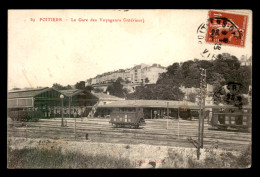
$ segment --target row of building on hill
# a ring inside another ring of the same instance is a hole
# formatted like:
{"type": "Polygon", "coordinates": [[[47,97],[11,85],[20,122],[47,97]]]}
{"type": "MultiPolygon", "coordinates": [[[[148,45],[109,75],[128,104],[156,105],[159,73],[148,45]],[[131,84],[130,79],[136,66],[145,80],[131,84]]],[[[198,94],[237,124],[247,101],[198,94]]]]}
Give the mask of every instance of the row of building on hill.
{"type": "MultiPolygon", "coordinates": [[[[116,71],[111,72],[107,72],[96,76],[97,77],[91,78],[86,80],[86,85],[90,85],[105,84],[116,81],[119,77],[121,78],[128,83],[140,84],[141,83],[153,84],[156,83],[161,73],[166,72],[166,67],[163,67],[159,64],[154,64],[150,66],[142,63],[143,64],[137,65],[129,69],[120,69],[116,71]]],[[[252,64],[252,57],[247,58],[247,56],[243,55],[242,55],[240,60],[238,61],[244,66],[251,66],[252,64]]],[[[229,58],[231,54],[225,53],[223,55],[224,58],[229,58]]]]}
{"type": "Polygon", "coordinates": [[[86,80],[86,85],[104,84],[116,81],[120,76],[125,82],[129,83],[136,83],[134,84],[141,83],[149,83],[149,84],[158,82],[157,81],[160,73],[166,72],[166,67],[163,67],[159,64],[154,64],[151,66],[145,64],[141,64],[133,67],[129,69],[121,69],[113,72],[109,72],[98,75],[96,77],[86,80]]]}

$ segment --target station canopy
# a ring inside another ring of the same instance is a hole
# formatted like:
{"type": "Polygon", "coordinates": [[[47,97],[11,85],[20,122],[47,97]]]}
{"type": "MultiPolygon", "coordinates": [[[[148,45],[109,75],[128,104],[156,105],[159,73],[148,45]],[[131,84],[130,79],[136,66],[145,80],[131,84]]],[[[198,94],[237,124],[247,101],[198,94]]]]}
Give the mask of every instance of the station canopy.
{"type": "Polygon", "coordinates": [[[167,102],[168,104],[168,108],[178,108],[180,107],[194,109],[198,109],[198,107],[197,103],[190,102],[186,101],[179,101],[161,100],[123,100],[121,101],[117,101],[104,105],[100,105],[99,108],[106,108],[125,107],[134,107],[153,108],[167,108],[167,102]]]}
{"type": "MultiPolygon", "coordinates": [[[[100,105],[99,108],[112,108],[129,107],[133,107],[152,108],[167,108],[167,102],[168,104],[168,108],[177,108],[194,109],[198,109],[202,108],[197,103],[186,101],[180,101],[162,100],[123,100],[121,101],[117,101],[103,105],[100,105]]],[[[238,108],[231,105],[217,105],[213,104],[215,105],[206,105],[205,108],[217,108],[215,109],[222,108],[238,108]]],[[[248,105],[244,105],[243,108],[250,108],[252,107],[248,105]]]]}

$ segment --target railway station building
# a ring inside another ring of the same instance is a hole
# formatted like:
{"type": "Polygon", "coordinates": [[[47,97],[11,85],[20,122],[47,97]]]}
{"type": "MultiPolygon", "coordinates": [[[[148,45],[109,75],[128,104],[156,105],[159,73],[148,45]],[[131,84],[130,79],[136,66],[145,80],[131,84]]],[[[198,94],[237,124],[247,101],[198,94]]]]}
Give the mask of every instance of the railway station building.
{"type": "Polygon", "coordinates": [[[63,103],[63,111],[64,117],[84,117],[88,116],[91,111],[96,112],[92,109],[96,106],[103,105],[107,103],[110,103],[114,101],[122,100],[124,99],[102,93],[92,93],[77,89],[63,90],[57,90],[53,88],[45,87],[43,88],[30,89],[22,90],[14,90],[8,91],[8,105],[7,107],[9,116],[12,111],[26,111],[37,112],[39,117],[44,118],[48,118],[61,117],[62,101],[63,103]],[[62,100],[59,95],[63,95],[64,97],[62,100]]]}
{"type": "Polygon", "coordinates": [[[160,100],[125,100],[121,101],[116,101],[109,104],[104,105],[100,105],[98,108],[98,112],[102,110],[102,111],[107,113],[109,116],[109,114],[113,109],[118,110],[122,108],[126,109],[130,112],[136,110],[133,108],[143,108],[144,118],[149,119],[166,118],[167,114],[167,110],[168,108],[169,116],[175,118],[177,118],[179,114],[181,119],[182,118],[192,117],[198,117],[198,111],[199,109],[197,103],[190,102],[186,101],[180,101],[160,100]],[[185,110],[191,110],[188,115],[184,115],[188,112],[185,110]]]}

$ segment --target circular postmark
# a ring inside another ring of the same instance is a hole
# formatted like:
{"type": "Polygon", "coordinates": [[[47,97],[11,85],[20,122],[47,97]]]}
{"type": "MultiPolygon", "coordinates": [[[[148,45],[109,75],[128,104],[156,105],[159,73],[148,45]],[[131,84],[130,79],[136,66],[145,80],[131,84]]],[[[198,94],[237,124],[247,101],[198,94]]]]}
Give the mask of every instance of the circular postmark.
{"type": "Polygon", "coordinates": [[[206,44],[206,35],[208,27],[208,24],[206,23],[201,23],[197,29],[197,36],[198,44],[203,46],[202,50],[200,50],[200,56],[201,54],[202,58],[215,59],[217,58],[216,51],[220,51],[221,49],[221,44],[216,42],[212,48],[212,45],[207,46],[203,45],[206,44]]]}

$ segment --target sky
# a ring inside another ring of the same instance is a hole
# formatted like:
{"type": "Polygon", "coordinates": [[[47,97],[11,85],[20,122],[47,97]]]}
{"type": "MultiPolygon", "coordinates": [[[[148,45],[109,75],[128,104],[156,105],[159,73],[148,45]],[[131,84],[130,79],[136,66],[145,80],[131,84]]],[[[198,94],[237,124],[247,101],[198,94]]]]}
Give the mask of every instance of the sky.
{"type": "Polygon", "coordinates": [[[202,23],[207,23],[208,15],[208,10],[130,10],[126,11],[122,10],[8,10],[8,90],[17,87],[22,88],[27,87],[31,88],[42,87],[51,87],[53,83],[58,83],[64,85],[73,85],[80,81],[84,81],[97,75],[105,72],[129,68],[141,63],[149,64],[158,63],[166,67],[176,62],[182,62],[196,58],[201,59],[210,59],[202,57],[201,53],[207,48],[211,54],[217,54],[227,52],[239,58],[243,55],[252,56],[252,11],[237,11],[240,13],[246,13],[249,17],[248,21],[245,47],[237,47],[226,45],[222,45],[220,50],[213,50],[213,44],[209,44],[204,41],[200,45],[197,30],[202,23]],[[46,21],[46,18],[54,18],[63,21],[46,21]],[[107,19],[112,19],[121,20],[121,22],[114,22],[110,23],[107,19]],[[139,21],[123,21],[136,19],[139,21]],[[96,21],[89,21],[92,19],[96,19],[96,21]]]}

